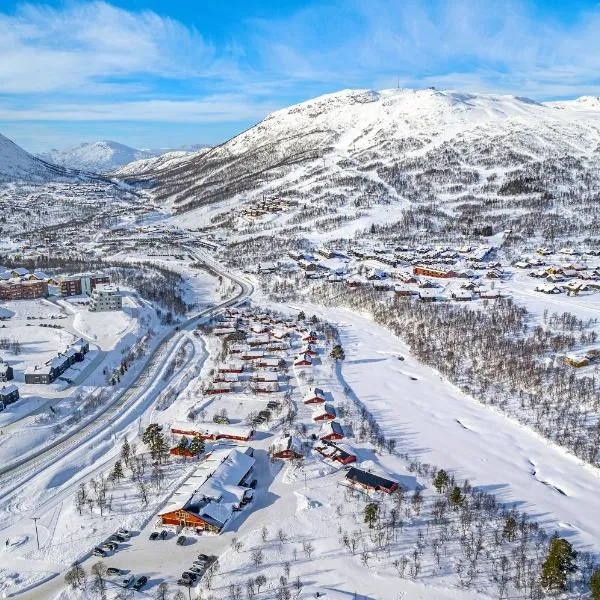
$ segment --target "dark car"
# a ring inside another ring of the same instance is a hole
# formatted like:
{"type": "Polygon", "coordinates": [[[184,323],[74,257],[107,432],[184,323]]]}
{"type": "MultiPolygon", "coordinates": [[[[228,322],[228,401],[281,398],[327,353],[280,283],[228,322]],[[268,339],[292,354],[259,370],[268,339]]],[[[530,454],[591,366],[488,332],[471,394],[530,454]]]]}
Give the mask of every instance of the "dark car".
{"type": "Polygon", "coordinates": [[[211,558],[207,555],[202,553],[198,555],[198,560],[208,561],[211,558]]]}
{"type": "Polygon", "coordinates": [[[115,540],[121,543],[124,543],[128,541],[128,538],[125,536],[117,533],[112,536],[111,536],[113,540],[115,540]]]}
{"type": "Polygon", "coordinates": [[[160,533],[160,539],[163,540],[167,538],[168,536],[168,531],[163,529],[160,533]]]}
{"type": "Polygon", "coordinates": [[[133,588],[138,591],[142,589],[146,584],[148,580],[149,579],[145,576],[140,576],[142,577],[139,577],[135,583],[134,582],[133,588]]]}
{"type": "Polygon", "coordinates": [[[155,531],[151,533],[149,537],[150,540],[157,540],[159,537],[159,533],[155,531]]]}
{"type": "Polygon", "coordinates": [[[179,585],[182,586],[191,587],[193,583],[191,579],[184,579],[182,578],[177,581],[178,586],[179,585]]]}
{"type": "Polygon", "coordinates": [[[114,552],[115,551],[118,549],[118,543],[117,543],[113,541],[110,541],[103,545],[109,550],[114,552]]]}
{"type": "Polygon", "coordinates": [[[93,550],[92,554],[95,556],[100,557],[105,557],[107,556],[107,552],[101,548],[97,547],[93,550]]]}
{"type": "Polygon", "coordinates": [[[107,575],[111,576],[114,575],[119,575],[121,574],[121,570],[119,568],[113,567],[108,567],[107,570],[107,575]]]}
{"type": "Polygon", "coordinates": [[[182,535],[178,537],[176,542],[178,546],[179,545],[182,546],[185,544],[186,538],[186,537],[182,535]]]}
{"type": "Polygon", "coordinates": [[[198,574],[190,571],[185,571],[184,573],[183,571],[181,578],[185,580],[195,581],[198,577],[198,574]]]}

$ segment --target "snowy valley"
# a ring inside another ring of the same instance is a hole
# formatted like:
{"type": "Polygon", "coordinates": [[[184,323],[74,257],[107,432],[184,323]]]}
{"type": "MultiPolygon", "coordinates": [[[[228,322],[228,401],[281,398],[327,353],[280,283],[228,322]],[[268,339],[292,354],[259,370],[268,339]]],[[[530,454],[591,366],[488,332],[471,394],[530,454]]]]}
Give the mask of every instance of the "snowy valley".
{"type": "Polygon", "coordinates": [[[423,90],[344,90],[280,110],[220,146],[153,155],[107,141],[36,157],[0,137],[0,422],[0,595],[59,600],[136,598],[388,600],[592,598],[590,584],[600,564],[600,527],[597,520],[600,473],[600,103],[596,97],[544,104],[520,97],[423,90]]]}

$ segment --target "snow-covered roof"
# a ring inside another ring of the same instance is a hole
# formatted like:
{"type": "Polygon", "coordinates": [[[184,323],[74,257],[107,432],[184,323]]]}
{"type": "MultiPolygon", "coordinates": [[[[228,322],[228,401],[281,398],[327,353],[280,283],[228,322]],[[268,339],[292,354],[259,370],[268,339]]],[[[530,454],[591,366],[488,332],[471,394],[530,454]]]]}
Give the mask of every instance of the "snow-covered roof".
{"type": "Polygon", "coordinates": [[[301,444],[299,439],[290,435],[286,436],[281,436],[275,439],[272,443],[270,447],[273,454],[275,454],[289,450],[302,455],[301,444]]]}
{"type": "Polygon", "coordinates": [[[184,485],[179,488],[171,499],[164,512],[168,513],[182,508],[213,524],[221,529],[247,493],[248,487],[239,485],[254,465],[255,459],[248,453],[235,448],[214,451],[208,458],[199,465],[184,485]]]}
{"type": "Polygon", "coordinates": [[[18,390],[17,386],[13,384],[8,384],[10,385],[2,386],[0,389],[0,397],[5,396],[11,395],[12,394],[16,391],[18,390]]]}

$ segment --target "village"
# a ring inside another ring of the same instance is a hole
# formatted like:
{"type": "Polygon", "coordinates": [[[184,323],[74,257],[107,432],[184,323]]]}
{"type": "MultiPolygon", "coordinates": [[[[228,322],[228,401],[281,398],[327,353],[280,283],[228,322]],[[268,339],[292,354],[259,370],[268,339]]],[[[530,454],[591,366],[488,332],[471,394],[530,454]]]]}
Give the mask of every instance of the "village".
{"type": "MultiPolygon", "coordinates": [[[[84,545],[76,544],[66,557],[88,572],[99,561],[110,572],[104,577],[109,590],[152,593],[160,587],[226,598],[257,582],[274,595],[279,588],[305,595],[323,591],[323,578],[313,581],[312,553],[343,551],[336,568],[363,571],[363,579],[352,583],[367,594],[369,564],[378,563],[391,590],[399,577],[410,589],[425,568],[443,599],[455,563],[436,567],[436,555],[413,557],[410,546],[420,547],[421,497],[426,511],[434,510],[437,492],[432,489],[433,468],[423,467],[404,447],[396,429],[390,432],[367,411],[369,392],[344,383],[345,363],[353,344],[324,315],[314,316],[301,304],[277,293],[283,280],[310,302],[313,286],[327,287],[331,296],[372,292],[381,300],[438,305],[491,307],[494,302],[512,300],[536,307],[538,316],[558,295],[537,292],[531,271],[544,269],[561,289],[561,308],[595,298],[598,260],[594,252],[540,254],[533,250],[527,268],[522,257],[508,257],[496,237],[486,245],[385,248],[376,244],[315,244],[310,251],[293,251],[276,261],[243,265],[243,278],[262,288],[267,297],[218,310],[182,336],[161,376],[148,381],[149,391],[143,400],[144,412],[133,412],[121,434],[106,428],[102,445],[108,453],[93,475],[107,482],[95,491],[87,485],[85,492],[95,532],[84,545]],[[387,519],[397,504],[406,503],[406,539],[376,544],[369,526],[359,535],[356,528],[369,504],[381,515],[375,527],[390,528],[387,519]],[[166,444],[168,457],[153,467],[150,448],[142,440],[157,428],[166,444]],[[340,494],[353,508],[341,520],[340,531],[319,541],[317,528],[339,517],[340,494]],[[141,474],[119,458],[124,438],[137,447],[138,460],[148,460],[141,474]],[[104,485],[114,497],[108,508],[98,494],[104,485]],[[119,460],[128,477],[110,479],[119,460]],[[344,546],[351,532],[358,534],[360,547],[344,546]],[[143,503],[135,518],[128,516],[132,503],[143,503]],[[562,286],[585,281],[575,294],[562,286]]],[[[151,257],[155,264],[179,273],[189,286],[186,315],[212,303],[198,302],[206,279],[221,277],[212,266],[199,270],[200,257],[223,256],[222,238],[150,223],[116,228],[89,247],[110,248],[118,268],[107,265],[87,270],[45,268],[51,273],[20,266],[6,268],[2,277],[6,298],[0,306],[8,329],[18,322],[29,328],[42,328],[63,340],[51,355],[3,354],[5,440],[0,449],[10,463],[24,447],[15,434],[27,426],[41,445],[48,441],[39,425],[50,407],[66,417],[75,394],[84,392],[99,415],[103,409],[95,399],[98,387],[115,386],[114,394],[135,377],[143,356],[159,336],[146,340],[149,331],[176,331],[186,312],[169,321],[124,276],[128,263],[151,257]],[[107,369],[98,357],[111,346],[118,359],[107,369]],[[112,329],[110,345],[106,347],[103,329],[112,329]],[[146,349],[122,354],[128,344],[146,349]]],[[[71,507],[56,519],[57,538],[76,539],[86,513],[78,511],[74,483],[63,483],[71,507]]],[[[599,348],[592,337],[575,351],[554,358],[584,374],[596,368],[599,348]]],[[[473,577],[471,585],[481,592],[490,593],[490,584],[473,577]]],[[[407,366],[407,350],[385,360],[407,366]]],[[[45,584],[52,590],[65,584],[62,573],[45,584]]],[[[220,283],[218,301],[225,300],[232,291],[220,283]]],[[[419,385],[420,377],[408,371],[407,385],[419,385]]],[[[46,568],[55,573],[57,559],[52,558],[46,568]]],[[[587,304],[575,308],[587,314],[587,304]]],[[[90,253],[87,264],[96,265],[90,253]]]]}

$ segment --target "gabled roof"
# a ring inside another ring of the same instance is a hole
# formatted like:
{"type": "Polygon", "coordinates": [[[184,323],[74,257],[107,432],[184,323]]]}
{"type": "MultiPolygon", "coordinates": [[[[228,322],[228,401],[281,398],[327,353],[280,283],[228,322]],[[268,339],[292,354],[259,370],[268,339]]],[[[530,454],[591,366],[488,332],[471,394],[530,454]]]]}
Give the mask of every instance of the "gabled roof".
{"type": "Polygon", "coordinates": [[[398,483],[376,474],[361,470],[355,467],[349,469],[346,475],[346,479],[373,488],[379,488],[390,489],[398,483]]]}

